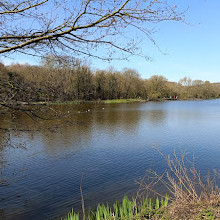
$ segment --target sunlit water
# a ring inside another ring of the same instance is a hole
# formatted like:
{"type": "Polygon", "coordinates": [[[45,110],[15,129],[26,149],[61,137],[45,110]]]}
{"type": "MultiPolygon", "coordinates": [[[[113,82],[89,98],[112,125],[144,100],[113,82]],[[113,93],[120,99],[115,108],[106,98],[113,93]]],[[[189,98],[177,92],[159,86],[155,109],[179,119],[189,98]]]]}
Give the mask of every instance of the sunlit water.
{"type": "Polygon", "coordinates": [[[0,116],[1,127],[10,127],[17,123],[21,129],[38,129],[38,124],[45,129],[32,132],[10,132],[10,136],[6,133],[0,131],[0,166],[1,170],[0,205],[0,219],[56,219],[70,211],[72,207],[80,211],[81,204],[80,183],[83,175],[82,187],[86,207],[107,201],[111,202],[121,198],[125,194],[133,195],[138,188],[137,181],[144,176],[148,168],[162,174],[166,168],[166,164],[162,157],[154,147],[161,150],[165,155],[170,154],[175,150],[181,149],[189,154],[194,153],[196,165],[203,175],[209,170],[220,169],[220,100],[210,100],[208,101],[181,101],[114,104],[68,105],[56,106],[52,107],[66,115],[59,122],[43,121],[35,121],[24,115],[19,114],[15,117],[0,116]],[[52,132],[44,127],[54,123],[58,123],[52,132]],[[5,143],[6,138],[11,142],[5,143]]]}

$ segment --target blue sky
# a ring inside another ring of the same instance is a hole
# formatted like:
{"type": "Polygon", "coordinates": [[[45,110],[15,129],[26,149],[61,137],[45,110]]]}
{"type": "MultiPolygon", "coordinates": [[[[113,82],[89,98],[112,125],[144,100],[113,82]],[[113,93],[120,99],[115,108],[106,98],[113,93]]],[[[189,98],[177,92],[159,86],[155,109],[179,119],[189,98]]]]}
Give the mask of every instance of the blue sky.
{"type": "MultiPolygon", "coordinates": [[[[220,82],[220,12],[219,14],[220,6],[220,0],[209,0],[205,1],[199,0],[186,0],[182,2],[181,7],[186,9],[189,5],[189,8],[186,14],[186,20],[188,24],[177,22],[166,22],[162,23],[157,27],[157,31],[154,35],[154,38],[162,51],[168,54],[166,55],[161,53],[147,41],[143,42],[142,46],[145,52],[155,60],[152,62],[147,62],[142,58],[138,57],[134,57],[128,62],[113,62],[112,65],[119,69],[125,66],[137,69],[143,78],[148,78],[152,75],[156,74],[165,76],[169,81],[177,81],[185,76],[195,79],[207,80],[211,82],[220,82]]],[[[95,66],[106,67],[110,64],[104,64],[99,61],[94,62],[95,66]]]]}
{"type": "MultiPolygon", "coordinates": [[[[175,3],[181,7],[179,8],[186,9],[189,5],[189,9],[186,13],[186,20],[189,24],[178,22],[163,22],[156,26],[157,31],[153,36],[162,51],[168,55],[165,55],[158,50],[149,40],[143,40],[141,46],[144,53],[153,58],[153,61],[146,61],[144,58],[132,56],[129,61],[122,61],[106,62],[99,60],[91,59],[91,66],[101,69],[105,69],[113,65],[118,71],[126,67],[136,69],[140,74],[142,78],[148,78],[151,76],[156,74],[165,76],[169,81],[177,81],[185,76],[195,79],[207,80],[211,82],[220,82],[220,12],[220,0],[189,0],[181,1],[176,0],[175,3]]],[[[13,56],[13,60],[8,59],[2,57],[1,60],[6,64],[14,62],[37,64],[38,60],[37,58],[21,56],[13,56]]]]}

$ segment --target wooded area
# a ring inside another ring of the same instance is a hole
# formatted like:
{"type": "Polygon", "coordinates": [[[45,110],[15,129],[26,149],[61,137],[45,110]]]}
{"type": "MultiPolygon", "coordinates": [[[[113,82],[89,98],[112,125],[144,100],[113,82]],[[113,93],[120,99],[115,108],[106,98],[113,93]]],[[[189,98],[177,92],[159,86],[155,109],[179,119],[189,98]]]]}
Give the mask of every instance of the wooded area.
{"type": "Polygon", "coordinates": [[[79,100],[85,101],[115,99],[139,98],[149,100],[154,100],[172,97],[178,97],[178,99],[199,99],[220,98],[220,83],[211,83],[207,81],[195,80],[185,77],[177,82],[169,82],[165,77],[158,75],[151,76],[149,79],[142,79],[137,71],[133,69],[125,68],[121,71],[116,71],[113,67],[106,70],[93,70],[87,63],[72,57],[61,57],[58,59],[52,55],[48,55],[42,59],[41,65],[37,66],[33,66],[26,64],[14,64],[7,66],[0,64],[0,103],[32,102],[59,102],[79,100]]]}

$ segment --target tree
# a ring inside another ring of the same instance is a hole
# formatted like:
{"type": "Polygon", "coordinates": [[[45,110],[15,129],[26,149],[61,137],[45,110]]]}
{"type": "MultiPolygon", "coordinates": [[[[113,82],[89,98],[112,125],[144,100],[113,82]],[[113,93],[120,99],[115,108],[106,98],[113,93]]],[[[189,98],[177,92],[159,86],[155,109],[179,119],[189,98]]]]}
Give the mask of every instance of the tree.
{"type": "Polygon", "coordinates": [[[139,85],[139,80],[140,76],[136,70],[127,68],[124,68],[122,73],[123,75],[123,93],[125,98],[137,98],[139,95],[140,97],[139,93],[140,89],[141,89],[139,85]]]}
{"type": "Polygon", "coordinates": [[[202,85],[205,83],[201,80],[193,80],[192,83],[191,94],[193,98],[200,98],[204,97],[202,95],[202,85]]]}
{"type": "Polygon", "coordinates": [[[117,73],[115,72],[109,72],[107,76],[107,88],[108,92],[107,99],[115,99],[119,98],[118,95],[118,89],[117,91],[118,86],[117,73]]]}
{"type": "Polygon", "coordinates": [[[192,81],[190,77],[186,78],[188,77],[184,77],[184,78],[179,80],[179,84],[183,86],[192,86],[192,81]]]}
{"type": "Polygon", "coordinates": [[[155,0],[116,0],[27,0],[5,0],[0,2],[0,54],[7,55],[16,52],[37,55],[44,54],[49,52],[66,53],[72,52],[73,56],[82,55],[91,56],[107,60],[117,58],[122,59],[126,57],[125,55],[140,54],[140,52],[137,48],[138,41],[134,40],[134,36],[126,36],[127,31],[133,28],[146,36],[151,41],[155,44],[155,42],[151,36],[152,32],[149,26],[147,28],[147,23],[157,23],[162,21],[173,20],[180,21],[182,14],[178,12],[178,8],[164,0],[159,1],[155,0]],[[98,50],[99,47],[105,48],[107,52],[101,54],[98,50]],[[118,40],[120,35],[123,40],[118,40]],[[117,51],[123,52],[118,55],[117,51]]]}
{"type": "Polygon", "coordinates": [[[106,72],[101,70],[97,70],[94,79],[95,83],[94,81],[95,87],[95,95],[96,99],[98,99],[102,100],[106,99],[107,90],[106,86],[107,88],[106,81],[106,72]]]}
{"type": "Polygon", "coordinates": [[[180,92],[181,98],[182,98],[186,99],[191,97],[190,91],[192,84],[192,79],[189,77],[184,77],[184,78],[179,80],[180,91],[182,92],[180,92]]]}
{"type": "Polygon", "coordinates": [[[214,94],[213,88],[210,82],[209,81],[205,81],[202,86],[202,92],[203,98],[207,98],[206,99],[213,97],[215,98],[215,92],[214,94]]]}
{"type": "Polygon", "coordinates": [[[166,97],[168,92],[167,85],[168,80],[163,76],[159,75],[153,75],[147,82],[148,89],[149,91],[148,95],[150,99],[156,99],[166,97]]]}
{"type": "Polygon", "coordinates": [[[1,62],[0,65],[0,92],[1,90],[0,95],[0,100],[4,101],[8,99],[8,81],[9,77],[7,73],[7,69],[5,67],[1,62]]]}

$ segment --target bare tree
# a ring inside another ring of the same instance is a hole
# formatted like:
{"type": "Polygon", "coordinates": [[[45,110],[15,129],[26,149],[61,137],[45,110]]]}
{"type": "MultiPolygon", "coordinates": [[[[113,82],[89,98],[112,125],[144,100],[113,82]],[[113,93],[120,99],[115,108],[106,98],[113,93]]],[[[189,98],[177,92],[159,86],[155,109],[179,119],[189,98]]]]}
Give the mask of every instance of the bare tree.
{"type": "Polygon", "coordinates": [[[182,14],[178,12],[178,8],[174,5],[170,4],[165,0],[58,0],[5,0],[0,2],[0,54],[7,56],[13,52],[17,52],[35,55],[41,55],[49,52],[66,53],[71,53],[75,56],[80,55],[92,56],[98,58],[106,60],[110,60],[115,58],[122,59],[134,54],[142,54],[138,47],[139,40],[135,39],[134,35],[132,36],[132,31],[138,31],[140,35],[146,37],[155,44],[156,44],[151,35],[151,31],[152,25],[147,24],[170,20],[174,20],[178,21],[182,19],[182,14]],[[101,47],[106,52],[100,53],[98,49],[101,47]]]}

